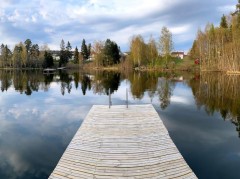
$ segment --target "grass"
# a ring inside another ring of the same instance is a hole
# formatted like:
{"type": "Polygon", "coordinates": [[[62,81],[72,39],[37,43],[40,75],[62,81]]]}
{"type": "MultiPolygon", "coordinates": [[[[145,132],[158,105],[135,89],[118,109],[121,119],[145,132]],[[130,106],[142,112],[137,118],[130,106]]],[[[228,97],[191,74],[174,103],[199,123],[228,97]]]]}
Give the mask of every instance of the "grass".
{"type": "Polygon", "coordinates": [[[180,70],[186,70],[188,71],[197,70],[199,69],[199,65],[197,65],[193,62],[195,61],[191,59],[187,56],[188,57],[184,57],[184,59],[175,59],[175,63],[176,65],[175,69],[180,70]]]}
{"type": "MultiPolygon", "coordinates": [[[[184,59],[181,59],[175,58],[170,61],[173,61],[169,63],[169,69],[164,69],[164,67],[163,60],[158,60],[160,61],[156,62],[155,66],[150,65],[150,64],[147,66],[142,66],[136,69],[141,70],[164,70],[172,70],[189,71],[194,71],[199,70],[199,65],[196,65],[193,60],[188,57],[184,57],[184,59]]],[[[85,69],[93,69],[110,70],[121,70],[123,67],[125,70],[126,66],[122,64],[121,64],[110,66],[102,67],[98,67],[92,62],[84,62],[83,66],[81,66],[85,69]]]]}

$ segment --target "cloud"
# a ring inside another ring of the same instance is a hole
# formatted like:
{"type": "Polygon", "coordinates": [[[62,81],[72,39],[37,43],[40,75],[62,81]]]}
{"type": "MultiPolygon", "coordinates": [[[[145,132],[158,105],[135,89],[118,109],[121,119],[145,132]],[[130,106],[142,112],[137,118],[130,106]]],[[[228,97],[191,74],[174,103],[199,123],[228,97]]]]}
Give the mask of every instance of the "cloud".
{"type": "Polygon", "coordinates": [[[172,96],[171,98],[171,102],[174,103],[181,103],[187,105],[193,104],[192,103],[192,101],[190,101],[186,98],[179,96],[172,96]]]}
{"type": "Polygon", "coordinates": [[[200,1],[194,0],[161,0],[152,0],[149,2],[142,0],[129,1],[125,0],[120,1],[116,0],[109,1],[103,0],[70,0],[66,1],[52,0],[51,1],[45,0],[28,1],[26,0],[7,0],[0,3],[0,10],[0,32],[2,43],[7,43],[13,48],[14,44],[29,38],[35,43],[45,43],[49,44],[50,48],[58,49],[61,38],[71,42],[73,46],[80,46],[81,42],[83,38],[92,43],[95,40],[103,40],[110,38],[118,43],[123,50],[128,50],[128,39],[133,35],[142,34],[146,41],[152,34],[154,38],[159,36],[162,26],[167,26],[173,32],[173,36],[176,40],[175,49],[185,49],[190,48],[198,28],[203,27],[208,22],[212,22],[217,25],[223,13],[227,13],[234,10],[236,2],[235,0],[228,0],[210,1],[204,0],[200,1]]]}

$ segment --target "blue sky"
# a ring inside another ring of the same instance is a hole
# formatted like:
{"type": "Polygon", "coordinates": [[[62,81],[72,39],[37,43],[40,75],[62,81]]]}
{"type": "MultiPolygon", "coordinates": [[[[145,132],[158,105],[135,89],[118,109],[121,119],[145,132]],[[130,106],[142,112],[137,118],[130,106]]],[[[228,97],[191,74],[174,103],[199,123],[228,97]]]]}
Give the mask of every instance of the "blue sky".
{"type": "Polygon", "coordinates": [[[88,43],[92,43],[96,40],[105,40],[108,38],[115,41],[121,48],[123,52],[129,50],[129,39],[134,35],[141,34],[147,42],[151,35],[158,41],[162,26],[167,26],[173,34],[173,37],[175,50],[182,50],[186,51],[190,48],[199,28],[203,29],[208,22],[218,25],[222,14],[228,14],[234,11],[238,0],[153,0],[149,1],[143,0],[31,0],[3,0],[0,4],[0,43],[8,44],[12,49],[15,44],[28,38],[34,43],[41,45],[46,44],[52,49],[59,49],[60,40],[70,41],[73,47],[78,46],[79,48],[84,37],[88,43]]]}

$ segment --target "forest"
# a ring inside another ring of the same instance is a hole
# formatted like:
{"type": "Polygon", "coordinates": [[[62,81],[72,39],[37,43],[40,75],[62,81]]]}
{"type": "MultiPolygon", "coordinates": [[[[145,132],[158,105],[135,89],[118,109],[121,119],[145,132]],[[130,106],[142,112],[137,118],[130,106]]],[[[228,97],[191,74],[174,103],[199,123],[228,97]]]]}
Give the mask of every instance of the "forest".
{"type": "Polygon", "coordinates": [[[80,52],[76,46],[73,51],[69,40],[65,45],[65,41],[62,39],[60,43],[60,50],[58,51],[59,59],[53,57],[55,51],[51,51],[47,44],[40,46],[40,48],[38,44],[33,44],[31,40],[27,39],[23,42],[16,44],[13,50],[9,49],[8,45],[2,44],[0,48],[0,68],[39,68],[60,67],[65,66],[70,63],[74,64],[78,67],[91,62],[92,67],[107,67],[117,65],[119,65],[125,68],[130,68],[146,66],[155,67],[157,66],[165,68],[170,68],[170,65],[175,63],[171,55],[173,48],[172,33],[166,28],[168,27],[163,27],[158,42],[154,38],[150,37],[148,42],[146,43],[141,35],[137,35],[132,37],[130,41],[130,48],[128,54],[124,55],[117,43],[109,39],[102,41],[94,41],[92,46],[90,42],[87,46],[85,39],[82,40],[80,52]]]}
{"type": "Polygon", "coordinates": [[[197,36],[189,53],[192,59],[200,59],[200,69],[203,71],[218,71],[239,72],[240,70],[240,29],[240,0],[238,0],[238,4],[236,6],[236,11],[232,13],[227,16],[223,15],[221,19],[220,25],[216,27],[212,24],[207,24],[204,31],[200,30],[197,32],[197,36]]]}

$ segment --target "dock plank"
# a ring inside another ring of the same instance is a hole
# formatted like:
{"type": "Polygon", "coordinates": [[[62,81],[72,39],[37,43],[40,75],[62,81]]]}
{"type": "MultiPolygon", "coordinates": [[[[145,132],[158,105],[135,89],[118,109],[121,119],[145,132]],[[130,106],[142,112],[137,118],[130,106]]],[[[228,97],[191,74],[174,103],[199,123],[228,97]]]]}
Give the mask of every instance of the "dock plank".
{"type": "Polygon", "coordinates": [[[181,179],[193,179],[197,178],[180,153],[170,137],[168,132],[162,121],[152,105],[129,105],[127,109],[125,105],[114,106],[98,105],[94,105],[91,109],[80,128],[76,133],[51,175],[50,174],[49,179],[63,179],[86,178],[93,179],[102,178],[106,179],[110,178],[125,179],[144,179],[149,178],[153,179],[161,178],[168,179],[172,178],[181,179]]]}

